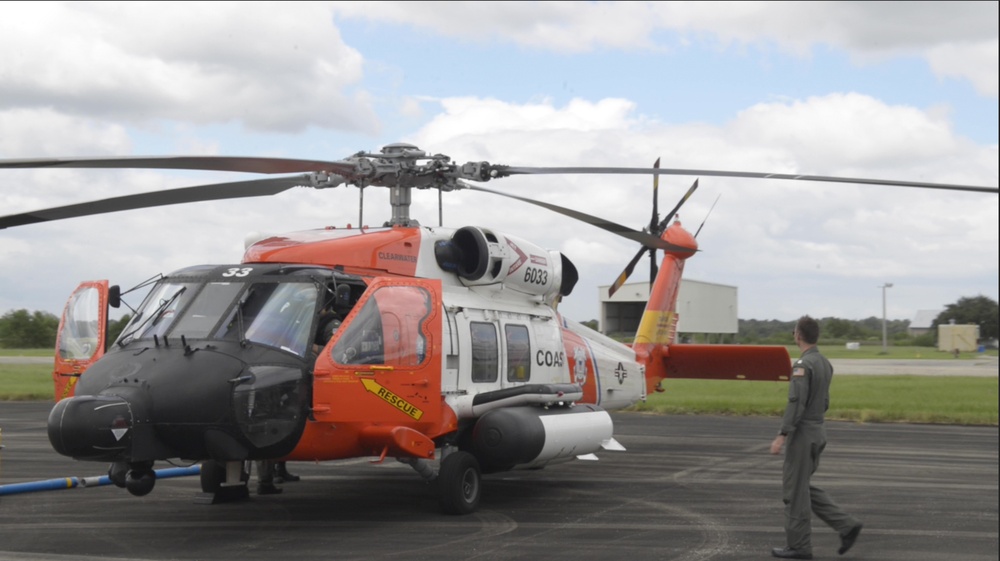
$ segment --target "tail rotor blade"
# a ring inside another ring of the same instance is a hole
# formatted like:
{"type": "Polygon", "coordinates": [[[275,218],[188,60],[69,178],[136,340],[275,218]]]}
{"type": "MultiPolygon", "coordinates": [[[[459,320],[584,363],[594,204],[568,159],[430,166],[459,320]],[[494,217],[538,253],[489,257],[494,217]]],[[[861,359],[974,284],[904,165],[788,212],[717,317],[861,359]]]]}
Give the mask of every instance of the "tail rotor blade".
{"type": "MultiPolygon", "coordinates": [[[[653,175],[653,209],[649,229],[650,233],[655,232],[659,221],[658,204],[658,191],[659,175],[653,175]]],[[[656,250],[650,250],[650,286],[652,286],[658,272],[657,259],[656,250]]],[[[660,165],[660,157],[654,163],[654,169],[659,169],[660,165]]]]}
{"type": "Polygon", "coordinates": [[[701,224],[698,228],[693,237],[696,238],[707,221],[707,220],[715,206],[722,194],[720,194],[713,203],[705,218],[701,224]]]}
{"type": "MultiPolygon", "coordinates": [[[[651,233],[654,233],[657,224],[659,220],[658,207],[658,191],[659,175],[653,175],[653,198],[652,215],[649,227],[651,233]]],[[[657,158],[654,164],[654,169],[659,169],[660,165],[660,158],[657,158]]]]}
{"type": "Polygon", "coordinates": [[[697,178],[692,185],[682,198],[678,202],[674,208],[668,214],[658,225],[657,233],[659,234],[663,232],[663,231],[680,208],[690,197],[697,189],[699,185],[699,181],[697,178]]]}
{"type": "Polygon", "coordinates": [[[636,254],[621,273],[619,275],[609,289],[609,297],[611,296],[619,289],[623,286],[633,271],[638,262],[647,250],[653,251],[646,247],[642,247],[636,254]]]}

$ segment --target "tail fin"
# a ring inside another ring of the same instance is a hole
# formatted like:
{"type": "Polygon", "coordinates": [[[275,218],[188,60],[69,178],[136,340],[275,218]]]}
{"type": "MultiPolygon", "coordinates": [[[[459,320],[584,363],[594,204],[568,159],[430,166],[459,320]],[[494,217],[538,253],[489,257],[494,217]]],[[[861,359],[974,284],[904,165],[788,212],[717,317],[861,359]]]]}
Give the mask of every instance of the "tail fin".
{"type": "Polygon", "coordinates": [[[666,377],[675,378],[767,380],[787,380],[790,372],[790,358],[784,346],[698,345],[683,345],[675,342],[678,319],[676,305],[685,261],[698,250],[697,240],[676,220],[662,235],[662,239],[690,251],[667,251],[651,288],[649,300],[643,314],[633,345],[637,357],[645,366],[647,393],[661,391],[660,384],[666,377]]]}
{"type": "Polygon", "coordinates": [[[676,303],[685,260],[697,251],[698,245],[693,236],[681,226],[680,221],[676,221],[666,229],[661,237],[667,242],[690,249],[686,252],[676,251],[666,251],[658,273],[651,287],[648,303],[643,313],[633,346],[638,349],[642,346],[670,344],[674,342],[677,320],[676,303]]]}

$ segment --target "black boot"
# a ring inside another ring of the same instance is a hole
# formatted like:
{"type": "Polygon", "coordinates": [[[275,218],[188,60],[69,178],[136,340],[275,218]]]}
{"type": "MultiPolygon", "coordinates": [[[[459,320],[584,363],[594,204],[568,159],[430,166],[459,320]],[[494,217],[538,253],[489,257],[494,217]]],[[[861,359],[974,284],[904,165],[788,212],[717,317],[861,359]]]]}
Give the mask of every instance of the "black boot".
{"type": "Polygon", "coordinates": [[[271,495],[278,494],[282,493],[282,489],[276,486],[271,482],[260,482],[257,487],[257,495],[271,495]]]}
{"type": "Polygon", "coordinates": [[[296,482],[300,480],[299,476],[289,473],[285,462],[280,462],[276,464],[276,474],[275,481],[279,483],[283,483],[296,482]]]}

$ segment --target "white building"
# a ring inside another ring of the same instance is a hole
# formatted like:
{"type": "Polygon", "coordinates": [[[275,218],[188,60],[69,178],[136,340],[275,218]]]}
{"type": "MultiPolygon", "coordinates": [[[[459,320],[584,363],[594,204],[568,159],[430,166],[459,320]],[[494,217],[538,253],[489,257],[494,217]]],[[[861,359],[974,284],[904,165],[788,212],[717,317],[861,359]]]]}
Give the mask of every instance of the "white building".
{"type": "Polygon", "coordinates": [[[933,310],[918,310],[915,317],[910,323],[908,327],[908,334],[911,336],[918,336],[930,332],[933,322],[944,309],[935,309],[933,310]]]}
{"type": "MultiPolygon", "coordinates": [[[[738,334],[738,306],[737,287],[682,278],[677,301],[678,323],[678,333],[697,334],[738,334]]],[[[600,309],[600,330],[606,334],[635,334],[649,295],[649,282],[624,284],[611,298],[607,297],[610,285],[599,287],[600,309]]]]}

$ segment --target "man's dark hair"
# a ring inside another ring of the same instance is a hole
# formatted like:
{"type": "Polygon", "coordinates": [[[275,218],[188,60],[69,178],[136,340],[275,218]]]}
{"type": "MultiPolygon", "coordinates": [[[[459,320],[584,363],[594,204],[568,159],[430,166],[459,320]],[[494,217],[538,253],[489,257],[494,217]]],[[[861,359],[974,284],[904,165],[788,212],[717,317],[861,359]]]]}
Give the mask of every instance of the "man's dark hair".
{"type": "Polygon", "coordinates": [[[797,322],[796,329],[804,342],[808,344],[813,345],[817,343],[820,332],[820,328],[818,322],[814,319],[807,315],[801,317],[797,322]]]}

